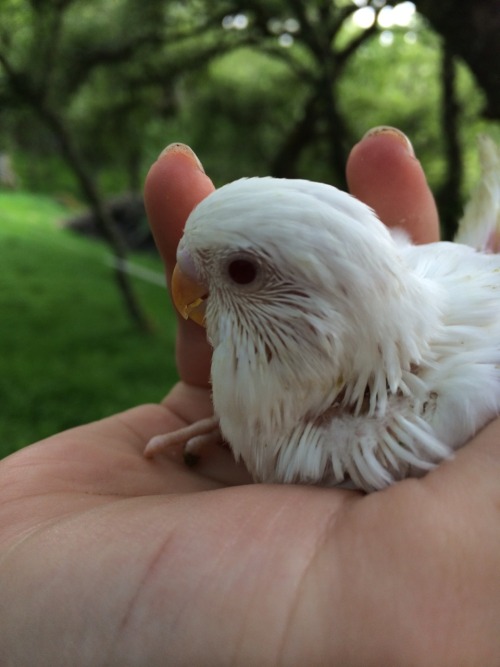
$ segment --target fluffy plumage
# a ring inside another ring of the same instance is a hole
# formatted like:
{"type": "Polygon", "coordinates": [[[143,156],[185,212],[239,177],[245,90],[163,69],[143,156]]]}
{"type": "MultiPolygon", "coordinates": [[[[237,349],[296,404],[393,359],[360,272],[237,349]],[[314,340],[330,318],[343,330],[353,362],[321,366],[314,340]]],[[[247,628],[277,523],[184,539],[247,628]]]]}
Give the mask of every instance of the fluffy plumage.
{"type": "MultiPolygon", "coordinates": [[[[498,413],[500,405],[500,257],[455,242],[414,246],[401,234],[393,236],[366,205],[331,186],[300,180],[249,178],[224,186],[202,201],[189,218],[178,251],[178,265],[206,289],[206,327],[213,351],[211,376],[214,408],[223,436],[257,481],[294,482],[333,485],[349,482],[366,491],[380,489],[403,477],[421,475],[452,453],[498,413]]],[[[461,229],[482,229],[481,238],[494,239],[494,221],[499,221],[500,173],[497,150],[486,141],[485,175],[461,229]]]]}

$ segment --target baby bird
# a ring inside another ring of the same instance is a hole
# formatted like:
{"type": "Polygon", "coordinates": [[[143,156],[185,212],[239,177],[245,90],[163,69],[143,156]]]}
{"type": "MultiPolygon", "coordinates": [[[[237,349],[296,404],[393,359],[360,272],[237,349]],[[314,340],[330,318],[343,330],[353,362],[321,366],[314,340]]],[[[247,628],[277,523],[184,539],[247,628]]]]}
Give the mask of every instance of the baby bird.
{"type": "Polygon", "coordinates": [[[368,206],[332,186],[308,181],[266,178],[242,179],[220,188],[201,202],[189,216],[179,247],[172,285],[175,304],[183,315],[204,324],[213,350],[211,377],[215,417],[172,434],[154,437],[144,452],[149,457],[178,441],[188,440],[187,451],[220,431],[237,459],[242,459],[255,481],[353,486],[368,492],[381,489],[408,476],[421,476],[464,444],[500,411],[500,256],[485,251],[496,244],[500,216],[500,156],[492,140],[482,139],[483,178],[467,209],[458,237],[482,248],[446,241],[416,247],[401,233],[391,234],[368,206]]]}

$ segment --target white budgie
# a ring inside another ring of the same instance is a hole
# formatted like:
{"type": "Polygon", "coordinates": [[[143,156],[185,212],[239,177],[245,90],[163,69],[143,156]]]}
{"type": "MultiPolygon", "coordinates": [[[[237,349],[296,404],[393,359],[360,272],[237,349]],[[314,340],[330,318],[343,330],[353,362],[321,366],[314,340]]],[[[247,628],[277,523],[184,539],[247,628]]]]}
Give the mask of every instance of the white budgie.
{"type": "MultiPolygon", "coordinates": [[[[194,437],[187,446],[195,449],[200,434],[214,435],[217,421],[236,458],[242,459],[255,480],[267,482],[297,482],[328,485],[350,484],[367,491],[380,489],[407,476],[420,476],[464,444],[500,411],[500,256],[477,251],[469,245],[443,242],[415,247],[401,234],[392,235],[368,206],[331,186],[302,180],[251,178],[228,184],[204,199],[190,215],[179,247],[173,281],[174,301],[184,315],[205,323],[213,352],[211,377],[215,417],[172,434],[152,439],[145,452],[150,457],[173,442],[194,437]]],[[[497,147],[485,138],[481,147],[484,174],[461,225],[460,237],[485,248],[500,228],[500,159],[497,147]]]]}

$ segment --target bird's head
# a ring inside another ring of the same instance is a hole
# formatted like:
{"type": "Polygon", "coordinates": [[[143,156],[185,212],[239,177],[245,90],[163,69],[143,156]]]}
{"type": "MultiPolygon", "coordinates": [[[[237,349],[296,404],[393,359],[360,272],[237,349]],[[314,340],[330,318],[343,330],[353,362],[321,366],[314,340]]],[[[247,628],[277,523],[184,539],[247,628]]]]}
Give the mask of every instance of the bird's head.
{"type": "Polygon", "coordinates": [[[177,264],[171,285],[177,309],[186,317],[205,323],[214,351],[212,374],[215,394],[218,374],[224,376],[222,381],[231,386],[232,375],[246,385],[247,396],[255,392],[254,403],[264,400],[261,393],[301,388],[301,406],[323,397],[322,406],[341,392],[352,401],[359,401],[368,388],[375,391],[397,390],[403,368],[419,361],[421,346],[425,344],[426,314],[421,311],[422,283],[408,272],[392,236],[371,210],[355,198],[331,186],[300,180],[249,178],[226,185],[203,200],[189,216],[177,253],[177,264]]]}

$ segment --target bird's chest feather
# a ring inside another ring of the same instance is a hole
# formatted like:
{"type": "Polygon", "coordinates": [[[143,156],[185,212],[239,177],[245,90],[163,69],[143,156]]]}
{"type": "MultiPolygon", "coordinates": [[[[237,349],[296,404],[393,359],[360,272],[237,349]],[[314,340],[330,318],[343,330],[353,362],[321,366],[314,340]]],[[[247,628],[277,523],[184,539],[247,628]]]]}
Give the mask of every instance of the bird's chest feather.
{"type": "Polygon", "coordinates": [[[424,407],[424,401],[412,397],[392,396],[382,412],[369,416],[363,411],[355,413],[353,409],[342,405],[337,379],[332,375],[295,376],[281,372],[290,363],[297,365],[297,359],[269,359],[254,348],[243,347],[230,337],[221,338],[213,351],[212,378],[214,408],[220,420],[221,430],[237,458],[241,457],[256,480],[270,482],[299,482],[334,485],[351,478],[360,488],[371,490],[384,487],[396,479],[406,476],[411,465],[421,463],[426,468],[430,467],[429,458],[443,457],[446,452],[433,436],[421,412],[431,414],[435,408],[432,396],[424,407]]]}
{"type": "Polygon", "coordinates": [[[338,391],[339,373],[326,357],[318,365],[324,372],[309,373],[311,351],[303,347],[293,354],[285,350],[273,355],[251,340],[235,340],[230,327],[221,326],[214,349],[212,375],[214,405],[224,435],[238,458],[242,458],[254,477],[259,481],[337,484],[349,479],[365,490],[380,489],[399,479],[424,473],[467,442],[474,433],[498,413],[500,405],[500,323],[497,287],[489,284],[497,275],[496,268],[485,273],[486,285],[479,291],[464,279],[459,281],[446,274],[442,280],[447,295],[439,325],[429,340],[425,355],[417,369],[408,368],[403,373],[398,390],[388,394],[385,402],[370,410],[343,404],[338,391]]]}
{"type": "Polygon", "coordinates": [[[350,479],[358,488],[370,491],[383,488],[399,479],[423,474],[464,444],[480,426],[495,415],[500,404],[500,373],[496,364],[475,363],[473,354],[455,354],[415,373],[410,370],[403,375],[405,390],[389,396],[383,408],[368,412],[369,397],[359,411],[343,404],[333,377],[320,383],[313,378],[284,378],[274,371],[269,361],[257,357],[254,352],[241,352],[229,339],[215,348],[212,368],[214,405],[220,420],[222,431],[237,458],[242,458],[255,479],[266,482],[298,482],[336,486],[350,479]],[[487,387],[487,396],[478,393],[477,387],[487,387]]]}

